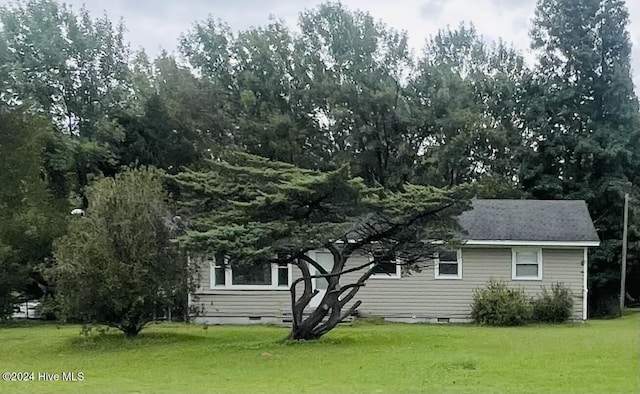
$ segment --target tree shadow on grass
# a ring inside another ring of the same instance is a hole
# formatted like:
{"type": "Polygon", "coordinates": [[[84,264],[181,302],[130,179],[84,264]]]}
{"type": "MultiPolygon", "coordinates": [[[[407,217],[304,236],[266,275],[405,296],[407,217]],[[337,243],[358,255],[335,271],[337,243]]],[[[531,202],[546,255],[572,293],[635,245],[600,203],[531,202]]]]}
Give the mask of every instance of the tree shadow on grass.
{"type": "Polygon", "coordinates": [[[110,329],[105,332],[93,332],[88,335],[77,335],[67,339],[60,351],[64,353],[103,353],[185,345],[202,347],[204,349],[216,350],[226,349],[238,351],[272,349],[285,347],[334,347],[339,348],[373,344],[378,345],[394,345],[398,340],[397,335],[392,331],[381,332],[376,330],[337,330],[317,340],[309,341],[292,341],[286,339],[286,331],[279,328],[267,327],[223,326],[208,327],[204,326],[167,326],[151,326],[133,338],[127,338],[120,332],[114,329],[110,329]]]}
{"type": "Polygon", "coordinates": [[[198,341],[207,342],[209,338],[191,334],[183,333],[172,333],[144,332],[133,338],[127,338],[120,331],[110,330],[108,332],[85,335],[80,334],[67,340],[64,346],[65,350],[73,353],[80,352],[84,353],[89,352],[96,352],[100,353],[120,351],[171,345],[178,344],[193,343],[198,341]]]}
{"type": "Polygon", "coordinates": [[[0,320],[0,329],[4,329],[28,327],[45,326],[51,325],[51,322],[49,321],[38,319],[11,319],[7,320],[0,320]]]}
{"type": "Polygon", "coordinates": [[[284,339],[280,342],[287,346],[306,346],[311,347],[315,346],[326,347],[362,346],[373,345],[379,346],[392,345],[396,344],[399,340],[397,332],[392,331],[360,330],[346,330],[338,329],[320,338],[321,339],[307,341],[303,340],[299,341],[295,341],[284,339]]]}
{"type": "Polygon", "coordinates": [[[131,338],[125,337],[123,333],[115,329],[110,329],[93,332],[86,335],[81,334],[68,338],[60,350],[61,352],[76,353],[85,353],[89,352],[104,353],[177,346],[197,346],[207,349],[259,350],[267,346],[278,346],[282,337],[270,335],[261,335],[253,330],[237,330],[225,329],[211,330],[206,327],[190,326],[187,332],[175,332],[173,327],[159,327],[160,331],[142,331],[138,336],[131,338]]]}
{"type": "Polygon", "coordinates": [[[355,344],[359,342],[358,338],[353,337],[349,336],[329,336],[314,340],[301,340],[297,341],[284,338],[277,343],[286,346],[298,346],[309,347],[320,346],[324,347],[329,346],[336,346],[351,345],[355,344]]]}

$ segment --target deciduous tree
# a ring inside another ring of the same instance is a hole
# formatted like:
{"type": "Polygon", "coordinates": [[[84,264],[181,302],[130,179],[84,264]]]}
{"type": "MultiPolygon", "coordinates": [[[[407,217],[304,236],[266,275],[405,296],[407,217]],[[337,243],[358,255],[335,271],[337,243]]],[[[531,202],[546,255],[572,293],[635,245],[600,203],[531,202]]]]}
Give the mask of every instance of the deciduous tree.
{"type": "MultiPolygon", "coordinates": [[[[616,303],[612,299],[619,288],[620,241],[622,230],[623,195],[628,192],[638,196],[638,179],[640,135],[640,113],[630,74],[630,44],[628,30],[628,13],[623,0],[538,0],[532,35],[532,47],[538,54],[539,64],[530,87],[529,112],[527,118],[528,144],[529,148],[521,175],[522,186],[536,198],[569,198],[586,200],[602,241],[601,247],[591,250],[589,262],[591,311],[605,313],[616,303]]],[[[628,288],[633,289],[638,280],[630,280],[628,288]]],[[[630,266],[638,263],[630,260],[630,266]]]]}
{"type": "Polygon", "coordinates": [[[65,217],[68,212],[67,204],[55,198],[48,188],[44,176],[45,155],[44,151],[48,141],[53,137],[53,130],[45,118],[31,115],[20,109],[9,110],[3,106],[0,110],[0,266],[0,320],[11,315],[16,294],[23,293],[34,298],[42,295],[42,288],[46,283],[39,273],[39,268],[46,265],[47,260],[51,255],[52,240],[63,233],[65,228],[65,217]]]}
{"type": "Polygon", "coordinates": [[[397,188],[411,179],[411,173],[418,151],[413,135],[408,132],[407,118],[409,110],[404,88],[412,66],[406,32],[395,30],[362,11],[352,11],[339,3],[328,2],[302,13],[299,20],[301,34],[296,42],[302,57],[302,67],[306,76],[314,113],[320,121],[320,126],[330,144],[331,156],[337,160],[349,161],[355,176],[362,177],[368,185],[380,184],[386,187],[397,188]]]}
{"type": "MultiPolygon", "coordinates": [[[[0,56],[3,60],[0,73],[8,76],[0,81],[0,98],[9,105],[27,104],[50,119],[62,136],[59,146],[64,149],[55,160],[71,162],[69,172],[76,173],[70,184],[57,185],[58,190],[82,192],[82,188],[88,184],[92,174],[114,174],[117,170],[116,146],[123,137],[122,131],[115,121],[115,114],[120,112],[132,95],[129,65],[130,52],[124,38],[124,23],[114,23],[106,16],[94,19],[85,8],[75,11],[69,6],[52,0],[27,0],[0,7],[0,56]]],[[[63,176],[56,180],[61,182],[70,180],[63,176]]]]}
{"type": "Polygon", "coordinates": [[[413,130],[420,143],[421,156],[415,170],[417,182],[443,186],[479,180],[491,176],[500,177],[513,186],[517,184],[519,154],[523,131],[521,97],[524,93],[522,89],[522,82],[527,72],[521,55],[502,42],[488,43],[478,34],[473,26],[463,24],[454,30],[444,29],[428,40],[408,88],[413,110],[412,117],[413,130]]]}
{"type": "Polygon", "coordinates": [[[56,285],[57,293],[56,298],[62,318],[80,321],[86,324],[100,324],[117,328],[129,336],[135,336],[152,320],[156,311],[161,311],[170,305],[178,292],[185,292],[186,261],[170,241],[173,225],[172,216],[165,202],[166,194],[162,188],[162,173],[151,168],[125,171],[112,178],[104,178],[97,181],[88,188],[89,207],[85,216],[75,218],[70,224],[68,233],[55,243],[55,265],[50,274],[56,285]]]}

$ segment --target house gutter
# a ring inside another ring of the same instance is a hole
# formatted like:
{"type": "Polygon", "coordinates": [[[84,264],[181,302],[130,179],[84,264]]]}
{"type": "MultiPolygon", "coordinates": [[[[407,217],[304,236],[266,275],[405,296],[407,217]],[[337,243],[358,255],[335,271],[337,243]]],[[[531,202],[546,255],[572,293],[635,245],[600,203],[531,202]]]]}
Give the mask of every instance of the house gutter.
{"type": "Polygon", "coordinates": [[[473,246],[528,246],[551,247],[596,247],[600,245],[600,241],[537,241],[515,240],[468,240],[463,242],[464,245],[473,246]]]}

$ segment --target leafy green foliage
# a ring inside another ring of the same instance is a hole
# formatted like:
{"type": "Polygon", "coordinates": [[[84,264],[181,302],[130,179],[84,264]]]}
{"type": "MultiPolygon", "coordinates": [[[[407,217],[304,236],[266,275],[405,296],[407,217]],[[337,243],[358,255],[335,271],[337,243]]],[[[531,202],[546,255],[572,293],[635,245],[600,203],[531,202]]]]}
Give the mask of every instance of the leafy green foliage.
{"type": "Polygon", "coordinates": [[[522,108],[522,82],[527,73],[522,56],[502,42],[487,44],[472,25],[461,24],[456,30],[443,29],[428,41],[407,88],[411,99],[412,119],[417,137],[423,142],[420,164],[415,170],[418,182],[441,186],[454,185],[482,179],[489,176],[498,177],[515,186],[523,127],[521,120],[522,108]]]}
{"type": "Polygon", "coordinates": [[[474,291],[474,298],[471,315],[476,324],[484,324],[498,326],[516,326],[526,324],[530,322],[551,323],[562,323],[567,321],[571,318],[573,310],[573,298],[569,288],[560,283],[553,284],[550,291],[544,286],[540,295],[532,298],[527,297],[522,288],[510,288],[505,282],[491,280],[484,289],[478,289],[474,291]]]}
{"type": "Polygon", "coordinates": [[[113,175],[120,170],[118,148],[126,135],[115,118],[131,111],[131,101],[136,99],[129,67],[130,51],[124,39],[125,26],[121,23],[113,23],[106,15],[94,19],[84,7],[75,12],[70,6],[51,0],[23,0],[0,7],[0,50],[4,59],[2,68],[10,77],[1,79],[0,88],[0,101],[11,106],[21,103],[49,117],[51,122],[59,133],[47,147],[46,171],[53,189],[60,197],[82,196],[84,187],[89,184],[94,176],[113,175]]]}
{"type": "MultiPolygon", "coordinates": [[[[605,300],[614,296],[619,289],[620,240],[622,233],[623,195],[630,192],[636,198],[639,194],[638,169],[640,165],[639,147],[640,135],[640,115],[637,97],[634,92],[630,71],[630,43],[628,31],[628,12],[622,0],[539,0],[537,6],[532,35],[532,48],[538,53],[539,65],[527,87],[529,106],[525,119],[530,131],[520,176],[522,186],[536,198],[586,200],[602,241],[601,247],[590,251],[589,262],[590,284],[590,310],[596,314],[608,313],[605,300]]],[[[637,219],[632,219],[630,228],[638,228],[637,219]]],[[[630,278],[629,283],[633,289],[638,281],[630,278]]],[[[630,261],[631,268],[639,260],[630,261]]]]}
{"type": "Polygon", "coordinates": [[[120,146],[119,161],[124,165],[133,164],[143,166],[151,165],[172,173],[176,172],[182,167],[193,163],[198,158],[197,145],[193,143],[199,138],[194,133],[184,129],[171,115],[169,109],[158,94],[150,96],[144,106],[144,114],[140,116],[123,114],[119,120],[125,135],[120,146]]]}
{"type": "MultiPolygon", "coordinates": [[[[403,223],[408,218],[453,201],[453,193],[429,187],[406,184],[404,192],[393,192],[365,186],[361,178],[351,178],[348,167],[344,166],[332,171],[324,172],[302,169],[295,166],[242,153],[229,153],[221,160],[210,160],[202,171],[186,171],[172,177],[181,188],[180,197],[193,222],[192,229],[181,239],[185,247],[208,253],[233,251],[235,256],[270,260],[279,253],[309,250],[325,244],[366,234],[367,229],[374,232],[396,223],[403,223]],[[385,220],[375,215],[385,215],[385,220]],[[375,223],[377,218],[385,223],[375,223]]],[[[454,220],[445,215],[429,227],[419,228],[426,223],[418,221],[411,227],[415,240],[424,239],[423,235],[430,234],[439,239],[450,239],[455,228],[454,220]]],[[[403,249],[398,243],[394,248],[401,254],[403,249]]],[[[463,189],[456,192],[463,197],[463,189]]],[[[417,253],[418,249],[405,251],[417,253]]]]}
{"type": "Polygon", "coordinates": [[[302,66],[307,72],[308,84],[314,111],[319,121],[320,130],[328,139],[331,155],[334,159],[350,161],[354,175],[360,177],[369,185],[380,185],[397,190],[403,183],[411,182],[412,165],[415,161],[419,148],[419,140],[410,131],[409,116],[411,109],[404,91],[404,82],[410,72],[412,61],[409,50],[407,33],[396,30],[373,18],[370,14],[360,11],[352,11],[339,3],[328,2],[301,13],[299,20],[300,34],[297,44],[302,56],[302,66]]]}
{"type": "Polygon", "coordinates": [[[20,289],[24,284],[26,275],[21,271],[21,267],[16,265],[10,258],[12,253],[12,249],[0,242],[0,320],[5,320],[11,316],[16,298],[14,294],[14,289],[20,289]]]}
{"type": "MultiPolygon", "coordinates": [[[[367,186],[403,192],[405,183],[446,187],[473,181],[481,198],[586,199],[603,245],[589,252],[590,311],[597,313],[610,313],[618,290],[623,195],[630,192],[632,201],[640,201],[640,119],[637,98],[631,82],[628,13],[622,0],[538,0],[531,40],[540,64],[528,70],[520,54],[500,40],[490,44],[470,24],[441,30],[427,41],[422,55],[414,58],[409,49],[407,34],[375,20],[371,15],[331,1],[301,12],[296,30],[277,20],[234,33],[224,22],[208,18],[180,37],[180,58],[164,52],[152,60],[142,50],[133,56],[125,40],[125,25],[51,0],[22,0],[0,7],[0,102],[9,107],[23,106],[46,116],[59,134],[46,136],[42,145],[43,178],[55,197],[70,199],[75,207],[85,207],[84,188],[99,176],[113,176],[130,166],[153,165],[175,174],[183,166],[197,168],[199,159],[233,149],[306,168],[329,172],[344,165],[367,186]]],[[[13,261],[7,272],[25,268],[25,260],[43,261],[49,241],[37,242],[37,257],[21,255],[34,240],[25,228],[10,226],[13,240],[2,239],[4,254],[13,261]]],[[[628,289],[631,298],[640,299],[640,233],[638,204],[631,205],[628,289]]],[[[32,209],[30,219],[50,239],[66,226],[51,224],[32,209]]],[[[12,287],[21,288],[47,285],[28,267],[12,287]]],[[[43,190],[39,181],[29,176],[28,189],[32,196],[43,190]]],[[[6,162],[32,170],[29,153],[22,160],[6,162]]],[[[229,183],[229,196],[245,187],[229,183]]],[[[46,209],[47,213],[68,211],[67,207],[46,209]]],[[[207,202],[213,208],[221,201],[214,199],[207,202]]]]}
{"type": "Polygon", "coordinates": [[[556,283],[551,286],[551,292],[544,287],[540,296],[532,300],[533,310],[532,317],[533,321],[547,323],[561,323],[569,320],[572,314],[573,306],[573,298],[569,288],[560,283],[556,283]]]}
{"type": "Polygon", "coordinates": [[[516,289],[508,287],[505,282],[491,280],[485,288],[475,290],[474,292],[471,316],[476,324],[484,324],[498,326],[517,326],[526,324],[531,320],[532,314],[532,307],[530,299],[526,296],[523,289],[519,288],[516,289]]]}
{"type": "Polygon", "coordinates": [[[30,0],[17,2],[0,8],[0,20],[2,24],[0,39],[6,45],[8,56],[6,65],[14,77],[3,82],[4,100],[31,100],[47,114],[51,114],[55,125],[63,132],[78,134],[89,137],[97,133],[97,123],[123,102],[128,93],[128,49],[124,41],[124,24],[115,25],[105,16],[94,20],[84,8],[77,13],[69,6],[50,0],[30,0]]]}
{"type": "MultiPolygon", "coordinates": [[[[230,97],[219,97],[218,87],[196,77],[188,66],[183,65],[172,55],[162,52],[153,62],[149,62],[144,53],[140,53],[134,64],[135,71],[133,77],[138,81],[135,89],[138,99],[130,103],[139,107],[135,114],[142,117],[139,124],[156,133],[141,133],[141,143],[145,143],[148,136],[150,145],[147,149],[157,154],[159,148],[169,150],[171,154],[159,156],[168,156],[174,162],[182,160],[184,162],[193,159],[194,152],[201,153],[221,145],[226,145],[233,141],[236,132],[229,132],[234,128],[230,119],[235,110],[228,105],[232,101],[230,97]],[[160,133],[167,135],[169,139],[165,146],[155,147],[161,138],[160,133]],[[178,145],[172,148],[171,143],[178,145]],[[182,154],[176,156],[174,152],[182,154]]],[[[123,153],[125,162],[131,157],[123,153]]],[[[125,119],[131,114],[120,115],[125,119]]]]}
{"type": "Polygon", "coordinates": [[[52,137],[51,128],[44,119],[24,113],[21,109],[9,110],[0,107],[0,198],[0,320],[11,314],[16,294],[23,293],[34,298],[42,296],[42,288],[46,283],[39,274],[38,267],[45,264],[51,253],[52,240],[64,232],[65,222],[63,218],[68,212],[67,205],[54,198],[42,177],[45,158],[43,153],[45,145],[52,137]]]}
{"type": "Polygon", "coordinates": [[[129,336],[135,336],[154,317],[154,312],[170,306],[177,294],[188,291],[185,286],[187,276],[185,259],[170,241],[172,217],[166,205],[161,173],[152,169],[142,169],[123,172],[114,178],[104,178],[91,185],[87,192],[90,204],[86,217],[75,218],[70,225],[68,234],[57,241],[55,247],[56,264],[51,273],[57,288],[57,299],[62,319],[80,321],[86,324],[101,324],[117,328],[129,336]]]}

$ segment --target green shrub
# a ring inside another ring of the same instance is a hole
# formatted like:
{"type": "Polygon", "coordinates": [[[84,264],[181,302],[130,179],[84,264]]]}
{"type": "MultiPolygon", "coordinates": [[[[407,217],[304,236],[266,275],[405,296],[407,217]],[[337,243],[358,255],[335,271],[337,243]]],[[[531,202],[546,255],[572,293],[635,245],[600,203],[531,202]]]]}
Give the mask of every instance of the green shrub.
{"type": "Polygon", "coordinates": [[[486,288],[474,291],[474,300],[472,306],[472,318],[478,324],[484,324],[498,326],[514,326],[526,324],[532,318],[532,306],[530,300],[521,288],[515,289],[509,288],[504,282],[491,280],[488,284],[486,288]]]}
{"type": "Polygon", "coordinates": [[[551,286],[551,292],[544,288],[542,290],[542,295],[538,298],[532,300],[533,308],[533,320],[537,322],[550,323],[561,323],[566,321],[571,317],[573,309],[573,298],[570,289],[559,282],[551,286]]]}

